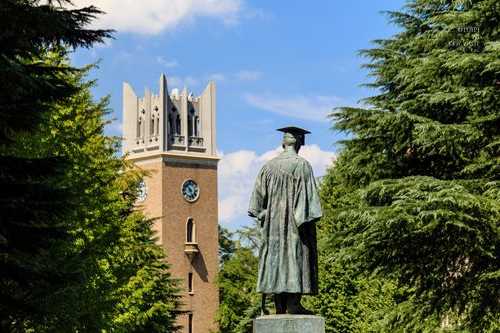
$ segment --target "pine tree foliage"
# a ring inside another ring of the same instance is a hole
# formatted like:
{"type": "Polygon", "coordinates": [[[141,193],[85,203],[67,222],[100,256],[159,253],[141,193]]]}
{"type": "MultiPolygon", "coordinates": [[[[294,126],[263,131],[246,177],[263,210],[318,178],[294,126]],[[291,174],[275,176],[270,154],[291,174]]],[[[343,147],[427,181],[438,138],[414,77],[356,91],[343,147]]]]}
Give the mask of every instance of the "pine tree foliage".
{"type": "MultiPolygon", "coordinates": [[[[168,270],[163,251],[155,242],[151,226],[153,222],[145,218],[135,205],[139,182],[143,175],[128,162],[119,157],[119,138],[108,137],[103,134],[106,122],[108,97],[94,103],[90,91],[95,82],[85,80],[84,72],[67,76],[79,90],[68,101],[53,105],[53,111],[42,123],[36,136],[19,136],[18,141],[20,146],[29,148],[31,156],[43,156],[50,153],[67,161],[68,167],[60,183],[78,193],[78,201],[67,214],[64,221],[69,238],[61,247],[59,264],[62,270],[72,272],[78,279],[67,282],[63,290],[44,297],[44,306],[49,311],[40,318],[30,319],[27,324],[38,332],[67,331],[154,332],[172,332],[175,328],[175,320],[179,303],[178,289],[168,270]]],[[[54,65],[58,62],[68,62],[56,55],[46,60],[54,65]]]]}
{"type": "Polygon", "coordinates": [[[39,58],[39,54],[51,50],[60,50],[61,46],[74,48],[83,47],[89,47],[111,36],[109,30],[91,30],[86,27],[101,12],[93,6],[71,10],[63,7],[71,2],[65,0],[48,2],[36,0],[5,0],[0,3],[0,39],[2,46],[0,50],[0,71],[2,79],[0,85],[0,100],[2,111],[0,115],[0,143],[4,143],[12,140],[12,133],[29,130],[35,127],[44,111],[49,107],[48,103],[60,101],[72,95],[76,89],[59,74],[69,73],[76,70],[68,65],[52,67],[39,58]]]}
{"type": "Polygon", "coordinates": [[[88,47],[109,36],[109,31],[85,29],[85,25],[100,12],[92,7],[71,11],[49,4],[41,6],[42,1],[14,0],[0,1],[0,77],[0,175],[0,272],[0,299],[1,327],[8,327],[8,331],[13,330],[12,324],[23,331],[22,323],[24,319],[48,312],[45,300],[48,295],[64,290],[67,282],[77,279],[75,275],[60,268],[59,262],[61,247],[68,239],[68,231],[62,220],[75,204],[76,194],[61,183],[67,168],[67,161],[50,154],[34,157],[16,143],[18,134],[28,135],[33,133],[46,115],[51,113],[51,104],[67,100],[78,89],[63,76],[75,70],[66,65],[50,67],[40,55],[49,51],[61,52],[63,45],[88,47]]]}
{"type": "Polygon", "coordinates": [[[374,276],[371,272],[359,268],[359,259],[343,248],[342,243],[346,236],[346,233],[352,230],[352,220],[342,221],[338,219],[339,213],[354,204],[349,200],[352,193],[351,187],[346,186],[338,181],[336,172],[337,164],[333,167],[322,180],[320,188],[320,194],[322,202],[323,216],[318,225],[318,241],[319,291],[318,295],[307,297],[304,303],[325,319],[325,328],[327,333],[344,332],[386,332],[389,319],[388,316],[396,305],[396,299],[401,296],[394,281],[387,277],[374,276]]]}
{"type": "Polygon", "coordinates": [[[333,113],[334,129],[352,134],[352,138],[342,142],[343,147],[335,167],[330,170],[322,193],[326,209],[329,213],[322,231],[339,256],[353,262],[358,271],[377,274],[382,279],[397,281],[400,290],[392,296],[398,305],[386,321],[390,331],[434,331],[439,327],[491,332],[500,328],[500,108],[500,4],[495,0],[411,0],[402,12],[388,12],[391,21],[401,27],[401,32],[388,39],[375,41],[376,47],[360,52],[371,60],[366,66],[374,80],[367,85],[378,89],[379,93],[365,101],[370,108],[342,108],[333,113]]]}
{"type": "Polygon", "coordinates": [[[0,149],[1,157],[0,172],[2,220],[0,226],[1,276],[0,317],[1,331],[13,332],[171,332],[175,330],[175,319],[179,302],[176,284],[170,275],[163,251],[155,242],[150,221],[143,216],[135,205],[141,173],[119,156],[119,139],[105,136],[108,97],[94,103],[90,91],[95,82],[85,80],[85,73],[91,68],[73,69],[67,60],[68,48],[88,47],[110,35],[108,31],[86,30],[85,26],[99,11],[92,7],[75,10],[63,8],[69,2],[17,1],[6,0],[0,4],[2,44],[10,47],[0,50],[0,69],[7,80],[2,80],[0,126],[0,149]]]}

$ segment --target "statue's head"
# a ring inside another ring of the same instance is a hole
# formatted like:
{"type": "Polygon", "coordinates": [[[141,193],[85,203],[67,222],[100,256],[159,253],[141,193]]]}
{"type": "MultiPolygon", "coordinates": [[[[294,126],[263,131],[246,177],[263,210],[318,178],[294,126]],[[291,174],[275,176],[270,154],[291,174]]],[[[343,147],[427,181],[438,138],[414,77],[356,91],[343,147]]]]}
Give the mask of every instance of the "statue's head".
{"type": "Polygon", "coordinates": [[[301,140],[297,136],[290,133],[284,133],[283,137],[282,146],[283,148],[291,146],[293,146],[296,152],[298,152],[299,151],[302,144],[301,145],[301,140]]]}
{"type": "Polygon", "coordinates": [[[308,131],[297,127],[288,127],[277,129],[285,134],[283,136],[282,147],[284,148],[289,147],[293,147],[296,152],[300,151],[300,147],[305,144],[305,134],[311,133],[308,131]]]}

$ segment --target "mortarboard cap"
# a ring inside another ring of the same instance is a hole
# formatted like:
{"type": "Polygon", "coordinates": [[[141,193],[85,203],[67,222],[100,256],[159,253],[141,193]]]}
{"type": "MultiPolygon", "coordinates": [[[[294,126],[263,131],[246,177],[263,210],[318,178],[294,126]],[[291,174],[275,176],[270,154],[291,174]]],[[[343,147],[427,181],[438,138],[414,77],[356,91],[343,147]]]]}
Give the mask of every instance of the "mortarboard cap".
{"type": "Polygon", "coordinates": [[[285,133],[290,133],[296,135],[301,135],[310,134],[311,132],[307,130],[298,127],[292,126],[287,126],[289,127],[285,127],[277,129],[277,130],[282,132],[285,133]]]}
{"type": "Polygon", "coordinates": [[[310,134],[311,132],[307,130],[298,127],[292,126],[287,126],[289,127],[283,127],[276,130],[285,133],[289,133],[300,139],[300,144],[303,145],[305,144],[305,134],[310,134]]]}

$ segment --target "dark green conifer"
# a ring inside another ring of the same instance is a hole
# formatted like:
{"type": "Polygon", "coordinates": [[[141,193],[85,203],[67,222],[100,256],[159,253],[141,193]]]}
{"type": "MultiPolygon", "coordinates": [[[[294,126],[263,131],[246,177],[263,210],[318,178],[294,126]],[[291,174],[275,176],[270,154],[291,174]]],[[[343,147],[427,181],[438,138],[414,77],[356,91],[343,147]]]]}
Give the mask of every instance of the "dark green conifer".
{"type": "Polygon", "coordinates": [[[110,31],[86,29],[86,25],[100,12],[92,7],[75,10],[63,9],[58,3],[42,5],[43,1],[23,0],[2,0],[0,4],[0,203],[0,311],[0,326],[7,331],[26,329],[23,325],[25,319],[45,315],[47,295],[63,290],[67,282],[76,279],[72,272],[62,271],[58,265],[59,243],[68,240],[68,228],[62,221],[75,202],[75,196],[71,189],[64,186],[61,181],[68,166],[66,160],[49,153],[43,156],[33,156],[29,154],[30,147],[19,146],[17,136],[34,134],[45,117],[51,113],[52,104],[68,99],[78,89],[64,77],[75,70],[67,65],[48,65],[43,56],[51,52],[64,53],[64,47],[88,47],[110,36],[110,31]]]}
{"type": "Polygon", "coordinates": [[[388,331],[433,331],[440,326],[477,332],[492,332],[498,330],[500,323],[500,101],[500,4],[495,0],[411,0],[402,12],[389,12],[390,20],[401,28],[401,32],[388,39],[375,41],[377,47],[360,52],[371,60],[366,66],[374,80],[368,85],[379,90],[375,96],[366,99],[367,108],[342,108],[331,114],[335,129],[349,133],[353,137],[345,141],[336,165],[329,173],[323,189],[323,196],[328,215],[322,232],[338,256],[354,264],[360,272],[373,273],[384,279],[394,279],[399,287],[393,299],[398,305],[390,316],[385,316],[388,331]]]}

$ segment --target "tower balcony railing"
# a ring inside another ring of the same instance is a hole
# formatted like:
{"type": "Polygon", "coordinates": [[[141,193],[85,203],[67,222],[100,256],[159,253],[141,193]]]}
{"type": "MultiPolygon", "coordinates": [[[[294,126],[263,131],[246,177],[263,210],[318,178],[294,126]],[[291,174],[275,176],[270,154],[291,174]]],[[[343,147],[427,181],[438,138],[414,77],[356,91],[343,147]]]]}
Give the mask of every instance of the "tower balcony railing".
{"type": "Polygon", "coordinates": [[[190,136],[188,139],[188,143],[189,147],[202,148],[204,147],[204,141],[202,137],[190,136]]]}
{"type": "Polygon", "coordinates": [[[175,135],[177,134],[170,136],[170,140],[171,144],[176,145],[185,145],[185,137],[181,135],[175,135]]]}

